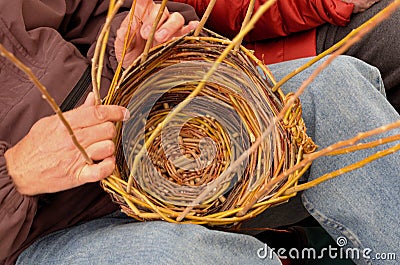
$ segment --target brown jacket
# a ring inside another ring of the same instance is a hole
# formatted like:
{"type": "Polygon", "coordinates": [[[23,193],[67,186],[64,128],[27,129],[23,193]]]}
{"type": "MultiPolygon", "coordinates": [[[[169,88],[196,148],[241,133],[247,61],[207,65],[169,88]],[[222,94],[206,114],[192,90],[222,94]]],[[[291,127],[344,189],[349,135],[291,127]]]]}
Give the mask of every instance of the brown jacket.
{"type": "MultiPolygon", "coordinates": [[[[41,236],[73,225],[79,222],[96,218],[102,216],[118,209],[110,200],[110,196],[101,189],[98,183],[89,184],[73,189],[58,193],[31,197],[22,195],[17,192],[8,173],[4,157],[4,152],[24,137],[36,121],[43,117],[54,114],[52,110],[42,98],[38,90],[25,75],[7,60],[0,56],[0,220],[0,264],[13,264],[21,251],[41,236]]],[[[89,65],[91,52],[99,30],[104,21],[108,6],[108,1],[98,0],[54,0],[50,1],[30,0],[14,0],[12,1],[0,1],[0,42],[11,52],[26,64],[47,88],[58,104],[62,103],[77,83],[89,65]]],[[[104,96],[116,65],[116,61],[113,54],[113,35],[126,13],[119,13],[114,22],[106,56],[106,66],[102,86],[102,93],[104,96]]],[[[132,1],[124,1],[125,8],[130,7],[132,1]]],[[[86,93],[91,89],[87,87],[86,93]]],[[[181,5],[175,11],[180,10],[181,5]]]]}

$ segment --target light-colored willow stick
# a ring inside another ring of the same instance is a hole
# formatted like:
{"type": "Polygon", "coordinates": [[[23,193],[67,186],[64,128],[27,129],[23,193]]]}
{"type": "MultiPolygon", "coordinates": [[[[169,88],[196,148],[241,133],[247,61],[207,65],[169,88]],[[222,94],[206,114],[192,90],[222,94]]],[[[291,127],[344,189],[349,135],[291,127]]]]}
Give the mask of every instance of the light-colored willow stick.
{"type": "MultiPolygon", "coordinates": [[[[360,133],[356,136],[347,140],[341,141],[331,145],[321,150],[314,153],[308,155],[297,165],[286,172],[282,173],[282,175],[276,178],[286,177],[287,173],[291,174],[292,173],[306,163],[311,162],[318,158],[322,156],[333,154],[338,150],[342,150],[340,149],[347,146],[353,146],[358,142],[364,139],[398,128],[400,128],[400,120],[374,129],[369,131],[360,133]]],[[[395,139],[392,139],[395,141],[400,139],[400,135],[396,134],[398,135],[394,135],[395,139]]]]}
{"type": "MultiPolygon", "coordinates": [[[[351,32],[338,42],[320,54],[311,59],[309,62],[301,66],[290,73],[284,77],[276,84],[274,86],[271,90],[275,91],[279,88],[285,83],[293,77],[304,70],[308,68],[326,56],[332,53],[342,46],[350,39],[369,26],[371,19],[370,19],[355,29],[354,28],[351,32]]],[[[396,9],[398,8],[399,4],[399,0],[394,0],[394,2],[389,5],[379,12],[374,17],[386,16],[386,12],[390,12],[390,15],[396,9]]]]}
{"type": "Polygon", "coordinates": [[[98,40],[96,43],[94,55],[92,59],[92,66],[91,70],[92,82],[92,86],[95,98],[95,104],[97,105],[101,104],[100,89],[101,82],[101,78],[103,63],[99,64],[99,62],[103,62],[104,54],[105,53],[101,54],[103,49],[105,51],[102,47],[106,47],[108,38],[105,36],[108,36],[112,20],[123,3],[123,0],[118,0],[112,9],[107,16],[106,21],[99,35],[98,40]]]}
{"type": "Polygon", "coordinates": [[[374,147],[399,140],[399,135],[394,135],[379,139],[366,143],[362,143],[347,147],[339,149],[328,154],[326,155],[333,156],[344,154],[347,154],[353,152],[365,149],[373,148],[374,147]]]}
{"type": "Polygon", "coordinates": [[[131,44],[132,45],[133,40],[140,30],[142,23],[143,18],[150,6],[150,3],[147,4],[142,14],[138,17],[137,18],[134,14],[136,6],[136,1],[138,0],[134,0],[131,7],[130,21],[128,27],[128,31],[131,27],[130,23],[134,20],[132,16],[136,17],[139,21],[138,25],[135,29],[131,36],[128,36],[131,34],[127,32],[125,37],[122,58],[121,56],[121,60],[118,65],[116,72],[114,76],[104,103],[105,104],[109,104],[111,100],[111,95],[113,95],[115,91],[119,87],[121,83],[125,78],[128,73],[128,71],[122,71],[122,67],[124,59],[124,58],[131,44]]]}
{"type": "MultiPolygon", "coordinates": [[[[121,59],[118,64],[117,68],[113,77],[113,78],[105,100],[110,100],[109,95],[111,95],[114,93],[118,80],[119,77],[122,70],[122,67],[127,50],[137,32],[140,27],[140,24],[137,26],[135,32],[134,31],[131,38],[130,36],[131,26],[135,12],[135,11],[137,0],[134,0],[132,3],[129,14],[129,17],[127,31],[124,37],[124,43],[122,52],[121,59]]],[[[106,101],[105,104],[109,104],[110,103],[106,101]]]]}
{"type": "Polygon", "coordinates": [[[78,141],[76,137],[72,128],[64,116],[61,110],[55,101],[48,92],[46,88],[37,78],[33,73],[30,68],[25,65],[17,58],[11,53],[0,43],[0,55],[3,56],[12,62],[16,66],[25,73],[28,77],[40,91],[45,99],[49,104],[57,115],[63,124],[66,128],[74,144],[82,154],[85,160],[89,164],[93,164],[93,162],[83,147],[78,141]]]}
{"type": "MultiPolygon", "coordinates": [[[[104,57],[106,50],[107,46],[107,42],[109,35],[110,31],[108,30],[107,29],[104,36],[104,40],[102,40],[101,51],[100,49],[99,58],[98,69],[96,79],[99,88],[100,88],[102,72],[104,61],[104,57]]],[[[111,17],[112,20],[113,15],[112,15],[115,5],[115,0],[110,0],[108,11],[106,18],[107,20],[107,17],[111,17]]]]}
{"type": "Polygon", "coordinates": [[[149,51],[152,46],[154,38],[155,33],[157,29],[159,23],[161,19],[167,4],[168,0],[162,0],[162,1],[161,5],[154,22],[152,26],[152,28],[146,43],[144,50],[142,54],[141,63],[143,63],[147,58],[149,51]]]}
{"type": "Polygon", "coordinates": [[[217,0],[211,0],[208,5],[206,10],[203,15],[199,23],[196,28],[194,33],[193,36],[196,37],[199,35],[206,23],[215,5],[216,1],[217,0]]]}
{"type": "Polygon", "coordinates": [[[375,153],[371,155],[366,158],[347,166],[326,174],[313,180],[303,184],[287,189],[283,194],[286,195],[297,192],[314,187],[319,184],[326,181],[346,173],[355,170],[364,166],[373,161],[396,152],[400,150],[400,144],[391,147],[375,153]]]}
{"type": "MultiPolygon", "coordinates": [[[[341,150],[347,146],[353,146],[358,142],[362,140],[378,134],[392,130],[400,127],[400,120],[393,123],[376,128],[369,131],[360,133],[356,136],[350,139],[338,142],[327,147],[314,153],[308,155],[299,163],[293,167],[282,173],[278,176],[269,182],[265,184],[256,196],[256,197],[260,197],[264,194],[269,191],[278,183],[283,180],[288,176],[296,171],[309,164],[313,161],[323,156],[335,154],[337,150],[341,150]]],[[[314,180],[312,184],[304,183],[307,185],[301,186],[305,188],[315,186],[315,183],[320,183],[331,178],[335,177],[360,167],[378,158],[375,153],[371,158],[367,158],[361,161],[352,164],[343,168],[343,172],[341,168],[333,173],[329,173],[314,180]]],[[[387,156],[386,152],[393,153],[394,149],[389,147],[388,149],[377,153],[387,156]]],[[[387,137],[393,141],[400,140],[400,135],[398,134],[391,137],[387,137]]],[[[283,191],[286,196],[289,193],[282,190],[282,192],[273,196],[272,198],[279,196],[283,191]]],[[[242,213],[241,211],[239,214],[244,214],[248,210],[245,206],[242,213]]],[[[301,190],[291,189],[291,191],[296,192],[301,190]]],[[[368,144],[364,144],[365,148],[368,144]]],[[[376,145],[372,146],[375,147],[376,145]]]]}
{"type": "MultiPolygon", "coordinates": [[[[255,4],[255,0],[251,0],[248,7],[244,20],[242,23],[241,28],[242,31],[244,28],[250,20],[253,13],[255,4]]],[[[241,40],[236,44],[234,50],[237,52],[239,49],[243,40],[244,36],[243,36],[241,40]]]]}
{"type": "MultiPolygon", "coordinates": [[[[216,61],[197,86],[188,96],[185,100],[184,100],[171,111],[165,118],[163,122],[159,123],[147,140],[136,156],[134,160],[131,172],[129,176],[127,189],[127,193],[129,193],[133,182],[133,172],[138,165],[141,158],[144,154],[146,150],[154,140],[156,136],[168,122],[174,118],[186,105],[190,103],[192,99],[198,95],[204,87],[207,81],[215,72],[218,68],[220,64],[232,50],[236,43],[251,30],[256,22],[262,15],[276,0],[269,0],[261,6],[257,11],[254,16],[249,22],[248,24],[233,40],[225,49],[217,59],[216,61]]],[[[189,207],[187,211],[183,214],[186,215],[190,211],[189,207]]],[[[206,196],[204,193],[202,196],[206,196]]],[[[185,217],[183,215],[182,219],[185,217]]]]}

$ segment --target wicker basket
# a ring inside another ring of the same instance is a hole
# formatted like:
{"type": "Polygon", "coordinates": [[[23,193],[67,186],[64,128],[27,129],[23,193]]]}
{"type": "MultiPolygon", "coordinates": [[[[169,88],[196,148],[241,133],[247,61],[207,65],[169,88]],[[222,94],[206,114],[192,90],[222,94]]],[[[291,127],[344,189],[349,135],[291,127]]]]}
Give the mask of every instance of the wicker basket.
{"type": "Polygon", "coordinates": [[[164,220],[172,222],[203,224],[214,226],[230,226],[256,216],[271,206],[286,201],[295,194],[281,196],[286,189],[296,184],[303,171],[299,170],[274,184],[274,177],[301,161],[304,153],[314,152],[316,146],[308,136],[301,115],[301,103],[297,101],[280,122],[273,121],[290,95],[284,95],[281,90],[273,92],[265,77],[271,75],[248,50],[242,47],[238,52],[232,51],[219,66],[217,72],[208,80],[198,96],[192,99],[188,105],[168,122],[158,134],[153,132],[173,109],[190,95],[230,41],[205,29],[199,37],[185,36],[154,48],[144,63],[140,63],[140,58],[125,71],[123,81],[108,100],[112,104],[116,104],[127,107],[131,113],[131,120],[118,124],[117,147],[117,167],[113,175],[101,182],[102,186],[121,207],[125,213],[139,220],[164,220]],[[254,148],[253,144],[266,131],[271,132],[254,148]],[[260,196],[255,195],[270,182],[272,187],[260,196]],[[141,148],[146,150],[145,155],[140,155],[141,148]],[[139,159],[136,165],[134,159],[139,159]]]}

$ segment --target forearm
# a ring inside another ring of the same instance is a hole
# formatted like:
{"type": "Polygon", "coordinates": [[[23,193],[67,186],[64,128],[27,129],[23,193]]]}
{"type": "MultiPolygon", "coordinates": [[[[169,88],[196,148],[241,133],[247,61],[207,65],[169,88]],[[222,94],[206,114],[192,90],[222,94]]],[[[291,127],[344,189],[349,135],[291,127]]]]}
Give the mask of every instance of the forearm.
{"type": "MultiPolygon", "coordinates": [[[[253,29],[246,38],[247,41],[254,41],[290,35],[290,34],[314,28],[325,23],[330,23],[341,26],[346,25],[349,21],[353,8],[352,4],[345,3],[340,0],[278,0],[266,11],[253,29]]],[[[219,0],[216,3],[207,23],[207,27],[221,34],[231,38],[237,34],[240,30],[242,21],[244,20],[249,2],[248,0],[239,2],[227,0],[219,0]]],[[[203,15],[210,0],[175,0],[173,1],[186,3],[192,5],[195,9],[199,16],[203,15]]],[[[255,4],[255,12],[265,1],[263,0],[257,0],[255,4]]]]}

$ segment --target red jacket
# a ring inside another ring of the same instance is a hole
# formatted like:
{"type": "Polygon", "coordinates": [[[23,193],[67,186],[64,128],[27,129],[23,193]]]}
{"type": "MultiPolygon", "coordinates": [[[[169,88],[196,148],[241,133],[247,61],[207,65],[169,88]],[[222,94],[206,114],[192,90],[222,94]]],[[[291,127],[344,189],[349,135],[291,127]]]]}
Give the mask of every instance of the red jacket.
{"type": "MultiPolygon", "coordinates": [[[[329,23],[344,27],[349,22],[353,9],[354,5],[345,3],[340,0],[277,0],[268,11],[267,10],[251,32],[246,36],[244,44],[249,48],[255,51],[256,56],[266,64],[289,60],[304,57],[316,55],[316,27],[325,23],[329,23]]],[[[249,0],[218,0],[215,5],[206,26],[210,29],[229,38],[233,38],[238,33],[240,29],[246,13],[249,0]]],[[[173,0],[175,1],[189,4],[194,7],[199,16],[202,16],[210,0],[173,0]]],[[[256,11],[266,0],[257,0],[255,6],[256,11]]]]}

